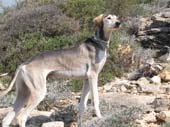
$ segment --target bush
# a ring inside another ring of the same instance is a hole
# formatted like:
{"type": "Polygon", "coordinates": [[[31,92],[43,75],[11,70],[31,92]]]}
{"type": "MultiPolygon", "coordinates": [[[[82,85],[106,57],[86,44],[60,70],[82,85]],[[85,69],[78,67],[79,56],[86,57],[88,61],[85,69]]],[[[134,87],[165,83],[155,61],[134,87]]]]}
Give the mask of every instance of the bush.
{"type": "Polygon", "coordinates": [[[102,0],[70,0],[66,3],[58,5],[60,6],[60,7],[63,11],[65,13],[69,16],[73,17],[80,20],[81,28],[88,30],[86,29],[92,29],[93,25],[92,22],[93,18],[102,13],[104,13],[104,1],[102,0]]]}
{"type": "Polygon", "coordinates": [[[42,6],[29,8],[25,7],[18,10],[9,11],[8,13],[4,14],[0,20],[0,53],[1,53],[0,58],[0,73],[6,71],[10,72],[16,69],[16,66],[22,62],[29,57],[38,53],[45,50],[51,50],[52,44],[53,42],[57,42],[52,45],[57,45],[56,43],[59,43],[60,47],[66,47],[65,44],[60,44],[61,41],[65,41],[73,38],[69,38],[71,35],[78,31],[79,31],[79,22],[73,19],[66,16],[54,5],[46,5],[42,6]],[[46,37],[49,38],[54,37],[56,38],[52,39],[46,40],[45,36],[46,37]],[[57,35],[58,37],[57,39],[56,37],[57,35]],[[68,38],[65,36],[69,36],[68,38]],[[45,45],[46,43],[47,45],[46,47],[45,45]],[[44,45],[43,47],[40,46],[44,45]],[[19,54],[22,53],[22,55],[19,54]],[[59,39],[61,40],[56,40],[59,39]],[[29,51],[32,50],[34,51],[29,51]]]}
{"type": "Polygon", "coordinates": [[[81,80],[73,80],[69,83],[71,84],[71,88],[73,92],[78,92],[82,90],[83,86],[83,81],[81,80]]]}
{"type": "Polygon", "coordinates": [[[135,107],[131,107],[131,108],[126,109],[123,111],[113,116],[112,121],[112,127],[135,127],[135,121],[139,116],[140,111],[141,113],[141,109],[135,107]]]}
{"type": "Polygon", "coordinates": [[[165,123],[160,127],[170,127],[170,123],[169,122],[167,122],[165,123]]]}
{"type": "Polygon", "coordinates": [[[41,52],[53,50],[64,48],[73,47],[71,46],[75,45],[83,40],[89,36],[89,33],[85,32],[80,33],[76,33],[72,35],[63,35],[52,37],[47,37],[42,34],[44,33],[37,32],[35,33],[29,33],[22,36],[18,39],[15,39],[13,43],[15,43],[16,47],[12,49],[13,51],[13,53],[8,57],[5,58],[7,59],[3,61],[0,65],[0,71],[3,72],[14,72],[16,68],[19,64],[23,62],[27,59],[40,53],[41,52]]]}

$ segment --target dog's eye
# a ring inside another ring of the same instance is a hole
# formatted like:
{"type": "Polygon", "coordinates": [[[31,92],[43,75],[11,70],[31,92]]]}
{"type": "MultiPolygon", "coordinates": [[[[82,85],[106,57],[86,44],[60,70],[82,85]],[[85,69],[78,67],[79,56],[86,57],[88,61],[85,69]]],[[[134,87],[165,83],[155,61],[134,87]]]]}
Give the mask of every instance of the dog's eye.
{"type": "Polygon", "coordinates": [[[112,18],[110,17],[106,18],[110,20],[112,18]]]}

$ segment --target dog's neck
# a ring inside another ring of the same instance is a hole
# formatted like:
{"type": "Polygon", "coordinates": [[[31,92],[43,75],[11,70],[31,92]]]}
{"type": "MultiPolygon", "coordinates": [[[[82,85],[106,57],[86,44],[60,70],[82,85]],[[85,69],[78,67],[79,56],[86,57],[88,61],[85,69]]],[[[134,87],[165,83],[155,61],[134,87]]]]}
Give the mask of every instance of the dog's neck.
{"type": "Polygon", "coordinates": [[[112,33],[112,31],[108,31],[103,28],[103,24],[101,27],[97,27],[96,31],[95,32],[95,36],[94,37],[99,40],[101,40],[106,43],[107,43],[107,48],[109,46],[110,40],[112,33]]]}

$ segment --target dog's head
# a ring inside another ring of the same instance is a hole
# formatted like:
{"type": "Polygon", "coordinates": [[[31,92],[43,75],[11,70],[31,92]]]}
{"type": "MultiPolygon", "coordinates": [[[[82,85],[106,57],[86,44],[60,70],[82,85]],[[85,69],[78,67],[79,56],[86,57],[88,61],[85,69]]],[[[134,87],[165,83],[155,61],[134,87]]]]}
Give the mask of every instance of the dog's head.
{"type": "Polygon", "coordinates": [[[97,27],[103,27],[103,29],[108,30],[115,30],[119,28],[121,23],[120,22],[117,16],[115,15],[110,15],[112,14],[106,15],[100,14],[102,15],[100,15],[93,19],[95,20],[93,20],[94,22],[97,27]]]}

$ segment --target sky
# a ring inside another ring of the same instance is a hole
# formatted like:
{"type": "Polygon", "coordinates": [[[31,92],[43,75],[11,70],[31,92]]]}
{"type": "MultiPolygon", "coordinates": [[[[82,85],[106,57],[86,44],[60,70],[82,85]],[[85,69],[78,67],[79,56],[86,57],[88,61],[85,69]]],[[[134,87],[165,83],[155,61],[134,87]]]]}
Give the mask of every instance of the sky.
{"type": "MultiPolygon", "coordinates": [[[[1,3],[2,1],[2,5],[5,7],[10,7],[16,4],[16,0],[0,0],[1,3]]],[[[0,12],[2,12],[2,9],[0,9],[0,12]]]]}
{"type": "Polygon", "coordinates": [[[0,0],[1,1],[2,1],[3,6],[8,7],[15,5],[16,1],[17,0],[0,0]]]}

